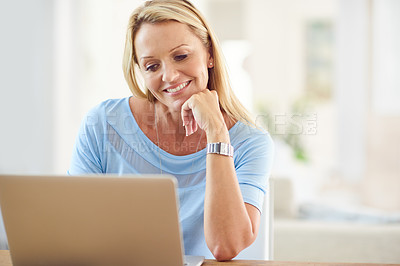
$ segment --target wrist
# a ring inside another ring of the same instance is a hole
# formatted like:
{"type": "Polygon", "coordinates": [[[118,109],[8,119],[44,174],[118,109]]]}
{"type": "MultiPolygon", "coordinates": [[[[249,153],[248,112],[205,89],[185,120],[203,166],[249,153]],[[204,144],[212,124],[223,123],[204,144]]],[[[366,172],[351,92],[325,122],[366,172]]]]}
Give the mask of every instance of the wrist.
{"type": "Polygon", "coordinates": [[[207,142],[210,143],[220,142],[225,143],[230,143],[230,139],[229,132],[224,124],[224,128],[209,130],[206,132],[207,142]]]}
{"type": "Polygon", "coordinates": [[[207,138],[207,142],[210,143],[217,142],[230,143],[230,140],[229,131],[227,127],[223,118],[222,116],[221,119],[211,120],[209,121],[208,126],[205,130],[205,131],[207,138]]]}

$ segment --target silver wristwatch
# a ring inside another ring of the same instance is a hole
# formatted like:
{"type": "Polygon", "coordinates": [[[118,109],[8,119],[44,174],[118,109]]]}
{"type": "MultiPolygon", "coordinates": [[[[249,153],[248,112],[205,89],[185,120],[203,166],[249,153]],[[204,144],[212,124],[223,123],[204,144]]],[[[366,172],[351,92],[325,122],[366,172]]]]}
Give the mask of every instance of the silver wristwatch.
{"type": "Polygon", "coordinates": [[[207,146],[207,154],[211,153],[215,154],[219,154],[227,156],[233,157],[234,151],[234,147],[231,145],[227,143],[223,143],[220,142],[216,143],[208,143],[207,146]]]}

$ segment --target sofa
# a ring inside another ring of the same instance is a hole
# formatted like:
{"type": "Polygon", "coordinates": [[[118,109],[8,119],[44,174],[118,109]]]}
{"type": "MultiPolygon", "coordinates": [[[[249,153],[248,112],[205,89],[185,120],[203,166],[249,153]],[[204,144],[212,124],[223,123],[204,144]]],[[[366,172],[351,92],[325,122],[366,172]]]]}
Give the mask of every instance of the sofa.
{"type": "Polygon", "coordinates": [[[298,204],[294,203],[293,182],[287,178],[273,178],[274,190],[274,234],[273,259],[280,261],[346,262],[371,263],[400,263],[400,214],[395,214],[388,216],[355,211],[351,212],[316,202],[312,204],[298,204]]]}

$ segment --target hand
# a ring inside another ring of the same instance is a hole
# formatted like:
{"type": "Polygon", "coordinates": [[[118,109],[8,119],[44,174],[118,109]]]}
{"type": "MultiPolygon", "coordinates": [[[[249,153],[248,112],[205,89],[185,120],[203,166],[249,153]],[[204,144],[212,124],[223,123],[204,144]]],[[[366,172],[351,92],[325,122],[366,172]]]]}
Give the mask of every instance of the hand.
{"type": "Polygon", "coordinates": [[[199,127],[206,132],[207,136],[211,133],[217,133],[221,130],[227,129],[226,128],[225,122],[219,106],[218,95],[215,90],[210,91],[209,89],[205,89],[205,90],[193,95],[182,105],[181,112],[183,123],[185,127],[187,137],[197,131],[199,127]]]}

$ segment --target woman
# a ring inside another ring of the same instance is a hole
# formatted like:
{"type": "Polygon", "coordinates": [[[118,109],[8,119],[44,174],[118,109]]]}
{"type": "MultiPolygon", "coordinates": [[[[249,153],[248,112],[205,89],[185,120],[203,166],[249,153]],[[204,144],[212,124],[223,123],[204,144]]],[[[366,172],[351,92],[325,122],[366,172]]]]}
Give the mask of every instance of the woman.
{"type": "Polygon", "coordinates": [[[218,260],[230,260],[256,239],[260,220],[260,214],[272,158],[272,142],[268,134],[256,128],[247,113],[231,90],[217,39],[201,14],[190,2],[182,0],[155,0],[146,2],[131,15],[127,32],[123,65],[124,75],[134,96],[125,99],[105,101],[90,111],[82,125],[76,143],[69,173],[73,175],[89,173],[147,174],[152,173],[166,173],[174,175],[179,180],[180,218],[183,232],[185,253],[189,255],[202,255],[208,258],[213,256],[218,260]]]}

